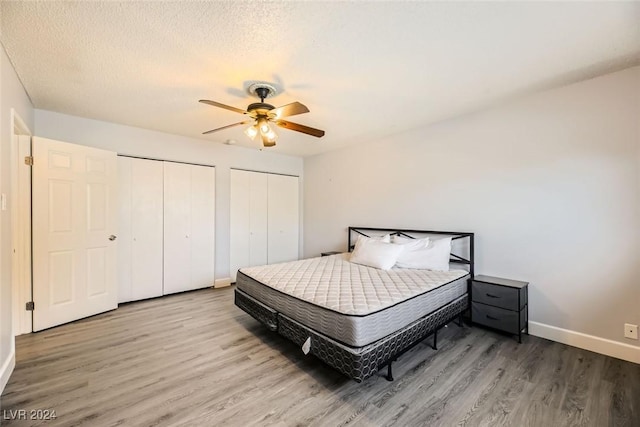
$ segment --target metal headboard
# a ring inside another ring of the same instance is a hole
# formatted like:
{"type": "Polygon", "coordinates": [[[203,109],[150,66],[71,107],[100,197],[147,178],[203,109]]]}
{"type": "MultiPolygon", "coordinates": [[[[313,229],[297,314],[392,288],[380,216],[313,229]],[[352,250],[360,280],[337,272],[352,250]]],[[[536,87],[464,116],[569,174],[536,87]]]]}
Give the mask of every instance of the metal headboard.
{"type": "Polygon", "coordinates": [[[440,235],[452,237],[452,240],[464,239],[468,239],[469,249],[469,254],[468,258],[452,253],[449,262],[468,265],[471,278],[474,278],[474,233],[470,232],[456,232],[444,231],[420,230],[385,228],[357,227],[348,227],[348,251],[351,252],[355,246],[352,243],[352,232],[369,238],[372,231],[382,232],[386,234],[395,235],[410,238],[416,238],[414,234],[427,235],[440,235]]]}

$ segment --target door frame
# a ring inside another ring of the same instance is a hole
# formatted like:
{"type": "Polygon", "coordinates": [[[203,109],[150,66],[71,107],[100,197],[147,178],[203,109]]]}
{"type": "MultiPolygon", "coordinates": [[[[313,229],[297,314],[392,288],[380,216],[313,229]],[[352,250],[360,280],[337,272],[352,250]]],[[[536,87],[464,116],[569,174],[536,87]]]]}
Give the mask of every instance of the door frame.
{"type": "MultiPolygon", "coordinates": [[[[33,137],[32,133],[24,121],[15,110],[11,108],[11,166],[10,170],[11,176],[10,210],[11,218],[11,266],[12,288],[12,328],[14,336],[32,332],[32,312],[26,310],[25,305],[28,301],[32,301],[32,284],[31,280],[32,262],[31,241],[25,241],[24,236],[31,235],[31,186],[28,187],[28,191],[20,191],[25,189],[20,188],[19,177],[19,167],[26,166],[23,159],[19,159],[18,135],[33,137]],[[23,202],[27,204],[29,212],[29,221],[19,221],[18,208],[23,202]],[[28,244],[28,254],[26,259],[16,256],[28,244]],[[30,277],[29,281],[21,283],[20,277],[30,277]]],[[[28,150],[31,156],[31,143],[28,150]]]]}

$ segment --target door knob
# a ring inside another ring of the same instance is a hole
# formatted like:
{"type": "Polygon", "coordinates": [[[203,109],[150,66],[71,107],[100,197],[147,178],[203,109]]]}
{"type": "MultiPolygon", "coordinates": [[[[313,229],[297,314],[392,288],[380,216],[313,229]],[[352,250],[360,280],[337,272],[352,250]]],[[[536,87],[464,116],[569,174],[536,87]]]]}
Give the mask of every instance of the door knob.
{"type": "Polygon", "coordinates": [[[108,239],[111,241],[112,241],[116,240],[117,236],[113,235],[110,235],[108,239]]]}

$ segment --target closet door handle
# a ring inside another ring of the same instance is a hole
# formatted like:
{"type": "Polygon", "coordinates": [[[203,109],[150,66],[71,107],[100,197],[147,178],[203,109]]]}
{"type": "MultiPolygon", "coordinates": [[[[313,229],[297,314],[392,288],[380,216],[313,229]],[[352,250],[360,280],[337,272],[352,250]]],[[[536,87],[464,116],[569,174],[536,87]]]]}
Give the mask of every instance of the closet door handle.
{"type": "Polygon", "coordinates": [[[116,240],[117,236],[113,235],[110,235],[108,239],[111,241],[112,241],[116,240]]]}

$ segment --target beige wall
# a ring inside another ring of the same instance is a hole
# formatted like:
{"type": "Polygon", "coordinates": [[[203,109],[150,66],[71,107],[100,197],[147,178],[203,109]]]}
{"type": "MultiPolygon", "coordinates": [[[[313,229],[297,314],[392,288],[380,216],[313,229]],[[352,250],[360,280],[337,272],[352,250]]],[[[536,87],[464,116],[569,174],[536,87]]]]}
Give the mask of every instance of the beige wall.
{"type": "MultiPolygon", "coordinates": [[[[10,167],[12,126],[11,111],[12,107],[33,132],[33,107],[16,74],[3,48],[0,44],[0,192],[6,195],[8,203],[11,200],[11,181],[10,167]]],[[[10,372],[9,364],[13,357],[14,343],[12,330],[11,265],[11,227],[10,208],[9,203],[6,211],[0,211],[0,391],[10,372]]]]}
{"type": "Polygon", "coordinates": [[[640,359],[639,342],[623,338],[623,323],[640,324],[640,100],[640,67],[630,69],[531,96],[495,108],[409,132],[305,159],[304,256],[316,256],[322,251],[346,248],[346,226],[369,226],[470,231],[476,232],[477,273],[530,281],[530,320],[555,328],[560,328],[634,346],[626,349],[640,359]]]}

